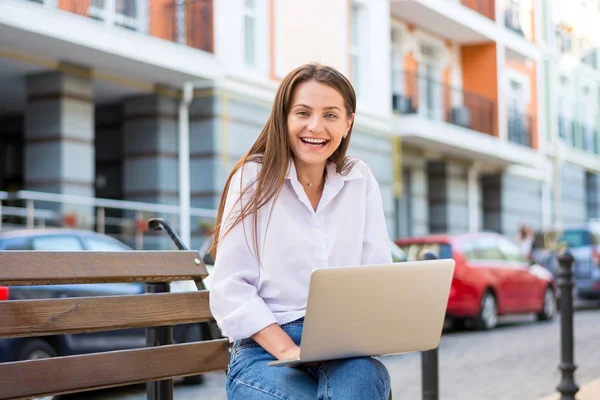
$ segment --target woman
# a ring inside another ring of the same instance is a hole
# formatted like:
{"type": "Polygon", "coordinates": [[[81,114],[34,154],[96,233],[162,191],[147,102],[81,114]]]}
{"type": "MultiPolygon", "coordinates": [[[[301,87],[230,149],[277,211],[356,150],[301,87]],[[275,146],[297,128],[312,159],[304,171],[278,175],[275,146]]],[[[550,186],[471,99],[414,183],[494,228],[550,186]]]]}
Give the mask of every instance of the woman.
{"type": "Polygon", "coordinates": [[[381,197],[377,182],[364,162],[347,158],[356,105],[355,91],[349,81],[335,69],[311,63],[292,71],[282,82],[277,92],[270,117],[255,143],[236,165],[227,181],[219,208],[211,253],[215,258],[210,295],[211,310],[224,334],[233,342],[226,389],[229,399],[387,399],[390,391],[390,376],[381,362],[371,357],[364,357],[331,361],[315,366],[292,368],[266,366],[268,361],[298,357],[311,270],[321,268],[392,262],[381,197]]]}

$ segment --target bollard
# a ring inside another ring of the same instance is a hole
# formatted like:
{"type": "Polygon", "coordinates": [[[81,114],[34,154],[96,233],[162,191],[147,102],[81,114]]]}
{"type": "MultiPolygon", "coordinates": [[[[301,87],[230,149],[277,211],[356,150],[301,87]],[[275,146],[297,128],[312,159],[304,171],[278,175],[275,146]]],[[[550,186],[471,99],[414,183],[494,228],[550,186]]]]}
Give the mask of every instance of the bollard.
{"type": "Polygon", "coordinates": [[[561,359],[559,366],[562,376],[557,389],[561,395],[560,400],[575,400],[575,395],[579,389],[574,379],[574,372],[576,368],[574,361],[573,306],[573,277],[572,268],[574,259],[570,252],[566,251],[559,256],[559,274],[558,285],[560,289],[560,312],[561,334],[561,359]]]}
{"type": "MultiPolygon", "coordinates": [[[[439,400],[439,383],[438,348],[422,352],[421,351],[422,373],[422,400],[439,400]]],[[[438,258],[432,252],[426,252],[421,257],[422,260],[434,260],[438,258]]]]}
{"type": "MultiPolygon", "coordinates": [[[[173,400],[173,382],[172,378],[167,380],[155,381],[146,383],[147,399],[150,400],[173,400]]],[[[167,345],[172,344],[172,326],[165,326],[161,327],[146,328],[146,346],[149,347],[167,345]]],[[[162,293],[170,291],[170,285],[167,283],[146,283],[146,293],[162,293]]]]}

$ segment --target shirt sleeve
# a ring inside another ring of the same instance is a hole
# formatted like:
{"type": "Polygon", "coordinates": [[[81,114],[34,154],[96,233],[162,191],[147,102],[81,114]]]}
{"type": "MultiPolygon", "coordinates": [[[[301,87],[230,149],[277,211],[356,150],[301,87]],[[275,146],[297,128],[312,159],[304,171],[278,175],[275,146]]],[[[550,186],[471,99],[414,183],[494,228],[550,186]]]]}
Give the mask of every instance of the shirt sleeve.
{"type": "Polygon", "coordinates": [[[391,263],[392,259],[382,198],[378,183],[369,169],[367,167],[367,189],[365,229],[364,236],[361,261],[362,265],[391,263]]]}
{"type": "MultiPolygon", "coordinates": [[[[260,272],[257,259],[254,254],[253,235],[253,217],[249,216],[221,238],[217,251],[217,255],[212,273],[210,292],[210,305],[211,311],[223,333],[228,336],[231,342],[249,337],[266,327],[277,322],[275,317],[270,309],[258,294],[257,286],[260,278],[260,272]]],[[[243,184],[241,169],[236,172],[231,180],[225,204],[221,230],[221,236],[227,231],[241,210],[243,202],[249,198],[249,193],[241,202],[239,199],[242,187],[248,184],[255,178],[256,174],[249,173],[251,168],[244,167],[243,184]],[[251,179],[247,179],[247,173],[251,179]]]]}

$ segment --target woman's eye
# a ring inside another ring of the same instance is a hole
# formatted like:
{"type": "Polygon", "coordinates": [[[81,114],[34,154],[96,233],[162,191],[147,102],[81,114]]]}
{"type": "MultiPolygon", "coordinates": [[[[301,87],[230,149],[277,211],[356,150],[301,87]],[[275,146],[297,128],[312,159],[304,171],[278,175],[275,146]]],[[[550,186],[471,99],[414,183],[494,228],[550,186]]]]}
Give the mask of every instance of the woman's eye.
{"type": "Polygon", "coordinates": [[[308,116],[309,114],[307,112],[303,111],[300,111],[296,114],[303,116],[308,116]]]}
{"type": "Polygon", "coordinates": [[[326,114],[326,117],[329,118],[336,118],[338,117],[334,114],[333,114],[329,113],[331,114],[326,114]]]}

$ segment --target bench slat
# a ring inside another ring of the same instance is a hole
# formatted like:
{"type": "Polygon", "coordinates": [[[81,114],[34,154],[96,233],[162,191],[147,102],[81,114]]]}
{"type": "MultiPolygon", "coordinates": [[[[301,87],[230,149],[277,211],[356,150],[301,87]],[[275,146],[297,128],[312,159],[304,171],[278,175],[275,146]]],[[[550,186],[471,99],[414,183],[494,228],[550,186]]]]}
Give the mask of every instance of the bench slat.
{"type": "Polygon", "coordinates": [[[131,350],[118,351],[87,355],[63,357],[0,364],[0,399],[28,398],[40,396],[79,392],[146,382],[221,370],[225,370],[229,361],[229,344],[227,338],[212,341],[173,345],[131,350]]]}
{"type": "Polygon", "coordinates": [[[94,297],[86,297],[54,299],[7,301],[0,302],[0,338],[53,335],[61,333],[77,333],[180,324],[213,320],[209,306],[209,291],[200,292],[94,297]]]}
{"type": "Polygon", "coordinates": [[[197,251],[135,251],[113,252],[91,252],[87,251],[71,252],[19,251],[0,251],[0,286],[103,283],[142,282],[167,282],[177,280],[197,280],[204,279],[207,275],[206,268],[200,259],[197,251]]]}

